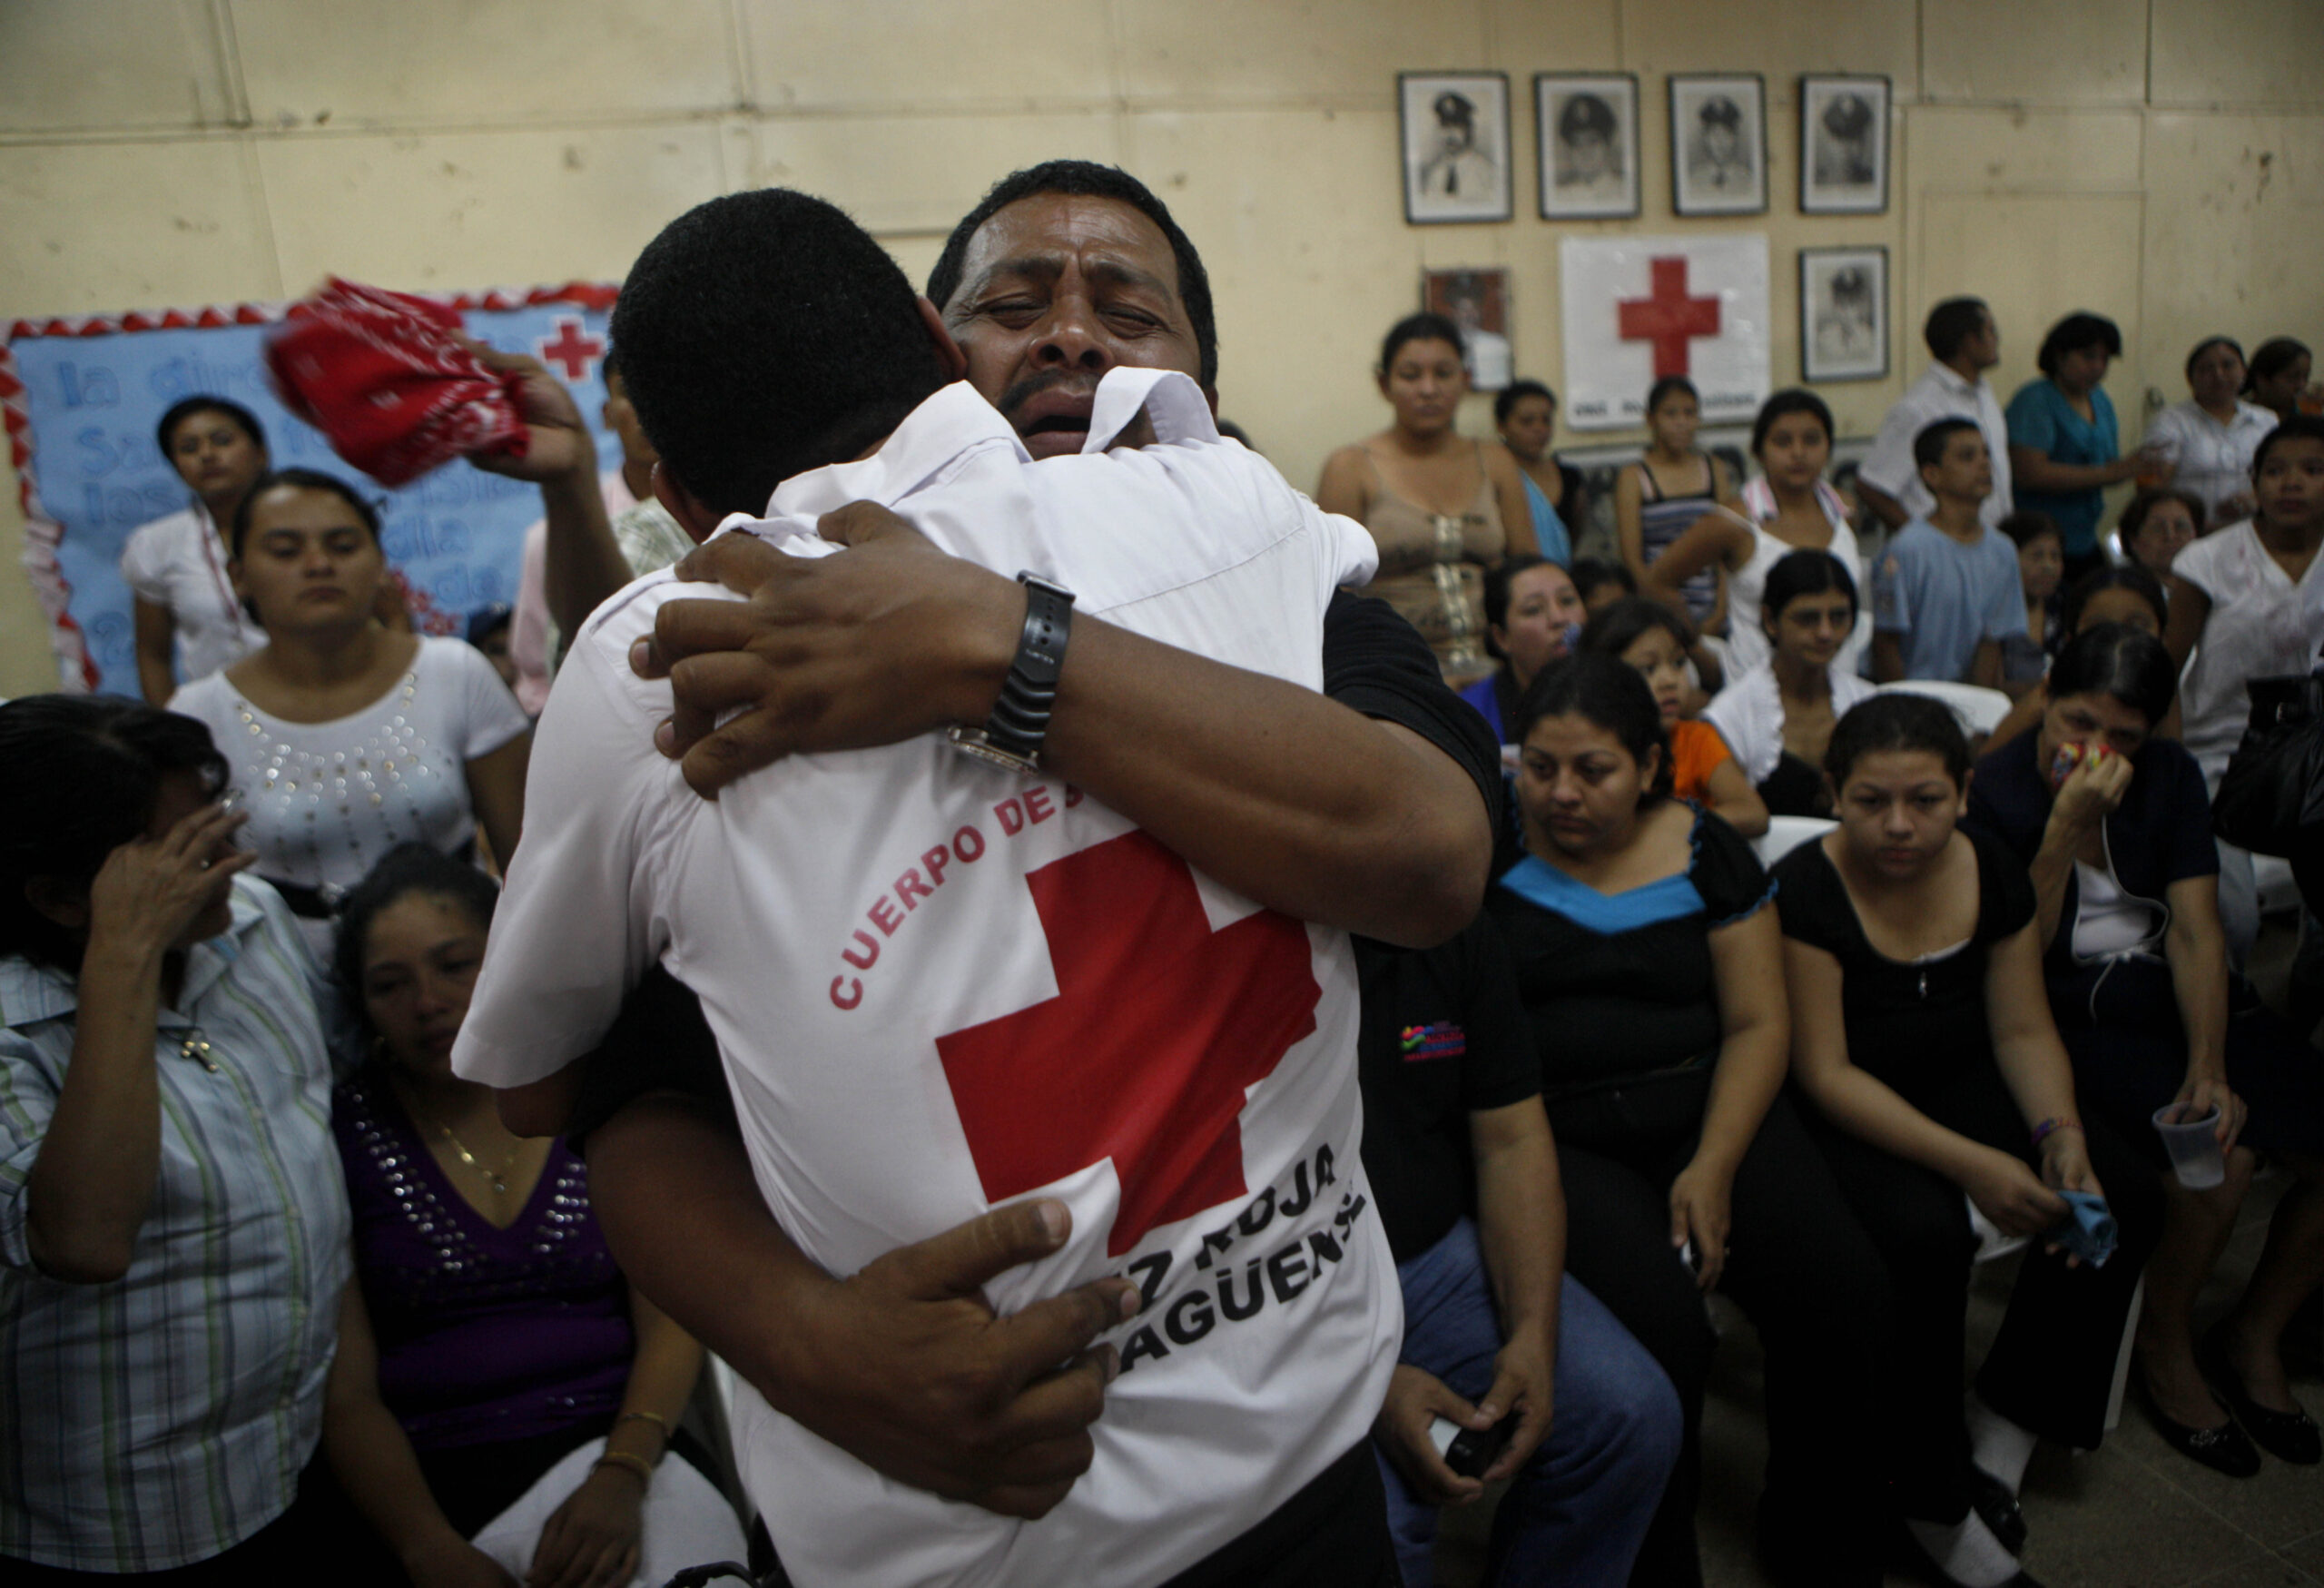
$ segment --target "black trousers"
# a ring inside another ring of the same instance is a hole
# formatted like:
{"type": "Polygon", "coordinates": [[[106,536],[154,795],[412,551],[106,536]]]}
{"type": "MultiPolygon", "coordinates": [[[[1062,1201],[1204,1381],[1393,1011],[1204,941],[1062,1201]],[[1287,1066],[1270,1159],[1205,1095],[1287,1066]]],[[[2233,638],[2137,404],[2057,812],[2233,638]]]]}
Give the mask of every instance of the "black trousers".
{"type": "MultiPolygon", "coordinates": [[[[1970,1450],[1963,1415],[1966,1300],[1975,1242],[1962,1188],[1934,1171],[1889,1154],[1817,1119],[1812,1126],[1843,1190],[1882,1255],[1895,1302],[1896,1367],[1886,1398],[1900,1507],[1905,1515],[1943,1524],[1961,1521],[1969,1504],[1963,1480],[1970,1450]]],[[[2119,1227],[2119,1247],[2103,1268],[2074,1267],[2034,1247],[2026,1253],[2000,1332],[1976,1378],[1977,1394],[1991,1409],[2047,1439],[2083,1450],[2098,1446],[2122,1336],[2141,1269],[2160,1236],[2164,1203],[2157,1177],[2097,1114],[2084,1112],[2089,1156],[2119,1227]]],[[[1938,1123],[2039,1167],[2024,1119],[1993,1062],[1978,1059],[1941,1076],[1917,1075],[1906,1100],[1938,1123]]]]}
{"type": "MultiPolygon", "coordinates": [[[[1768,1463],[1758,1516],[1761,1550],[1784,1583],[1877,1584],[1881,1575],[1886,1440],[1876,1420],[1876,1387],[1892,1323],[1886,1274],[1880,1254],[1851,1212],[1787,1092],[1777,1097],[1733,1179],[1728,1265],[1721,1286],[1749,1316],[1764,1344],[1768,1463]]],[[[1671,1248],[1669,1186],[1695,1153],[1709,1084],[1709,1070],[1656,1076],[1550,1103],[1568,1207],[1568,1269],[1600,1297],[1666,1370],[1679,1392],[1685,1416],[1685,1445],[1630,1581],[1640,1588],[1691,1588],[1702,1581],[1693,1524],[1700,1482],[1699,1417],[1715,1340],[1695,1281],[1671,1248]]]]}
{"type": "Polygon", "coordinates": [[[1384,1493],[1368,1439],[1358,1443],[1260,1523],[1166,1583],[1164,1588],[1401,1588],[1401,1579],[1387,1524],[1384,1493]]]}

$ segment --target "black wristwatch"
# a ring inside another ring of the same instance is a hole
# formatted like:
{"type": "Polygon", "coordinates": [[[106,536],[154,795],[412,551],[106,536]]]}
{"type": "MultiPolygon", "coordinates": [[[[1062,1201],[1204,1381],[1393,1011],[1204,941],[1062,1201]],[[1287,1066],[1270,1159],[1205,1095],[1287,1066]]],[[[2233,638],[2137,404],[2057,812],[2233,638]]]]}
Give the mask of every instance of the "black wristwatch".
{"type": "Polygon", "coordinates": [[[948,730],[949,742],[966,755],[1021,773],[1037,773],[1069,634],[1074,592],[1029,571],[1020,571],[1017,578],[1027,588],[1028,608],[1018,651],[990,717],[981,728],[954,726],[948,730]]]}

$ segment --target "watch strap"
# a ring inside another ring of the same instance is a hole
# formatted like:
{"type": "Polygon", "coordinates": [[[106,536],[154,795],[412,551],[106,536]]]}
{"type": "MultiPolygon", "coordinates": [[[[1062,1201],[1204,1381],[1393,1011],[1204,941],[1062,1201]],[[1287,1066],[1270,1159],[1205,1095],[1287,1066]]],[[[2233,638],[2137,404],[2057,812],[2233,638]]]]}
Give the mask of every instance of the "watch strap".
{"type": "Polygon", "coordinates": [[[1027,592],[1028,607],[1017,652],[988,721],[981,728],[952,727],[948,739],[965,754],[1022,772],[1038,771],[1070,631],[1074,592],[1031,571],[1020,571],[1017,577],[1027,592]]]}

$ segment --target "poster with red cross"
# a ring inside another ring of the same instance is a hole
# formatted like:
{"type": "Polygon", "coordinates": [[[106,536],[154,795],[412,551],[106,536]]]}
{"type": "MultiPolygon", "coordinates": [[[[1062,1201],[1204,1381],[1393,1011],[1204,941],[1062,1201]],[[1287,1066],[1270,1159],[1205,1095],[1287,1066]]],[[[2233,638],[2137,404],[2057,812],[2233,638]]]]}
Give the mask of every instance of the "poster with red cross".
{"type": "Polygon", "coordinates": [[[1561,263],[1566,425],[1576,430],[1634,429],[1646,423],[1646,397],[1656,380],[1682,375],[1695,383],[1705,423],[1748,422],[1770,390],[1768,248],[1763,233],[1700,236],[1633,236],[1562,239],[1561,263]]]}

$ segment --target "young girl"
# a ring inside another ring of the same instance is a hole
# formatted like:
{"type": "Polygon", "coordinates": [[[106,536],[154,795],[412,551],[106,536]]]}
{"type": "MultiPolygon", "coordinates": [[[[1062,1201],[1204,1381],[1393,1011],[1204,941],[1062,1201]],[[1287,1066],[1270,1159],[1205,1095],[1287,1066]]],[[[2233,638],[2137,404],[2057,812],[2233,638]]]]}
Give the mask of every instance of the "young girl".
{"type": "Polygon", "coordinates": [[[1684,619],[1656,601],[1630,597],[1602,610],[1582,629],[1581,649],[1616,657],[1644,676],[1659,707],[1669,743],[1675,796],[1699,804],[1748,838],[1762,835],[1769,826],[1768,808],[1737,764],[1732,752],[1713,725],[1684,717],[1692,688],[1687,676],[1688,650],[1694,641],[1684,619]]]}
{"type": "MultiPolygon", "coordinates": [[[[1644,580],[1650,567],[1704,514],[1733,496],[1733,485],[1722,463],[1693,445],[1699,424],[1699,401],[1694,384],[1680,375],[1658,379],[1647,398],[1648,419],[1652,439],[1640,461],[1622,468],[1616,482],[1616,515],[1620,557],[1634,579],[1644,580]]],[[[1683,596],[1689,616],[1700,630],[1716,632],[1725,619],[1724,595],[1718,572],[1707,567],[1684,582],[1683,596]]]]}
{"type": "Polygon", "coordinates": [[[1829,1121],[1822,1140],[1836,1177],[1884,1257],[1897,1306],[1887,1429],[1897,1457],[1895,1496],[1910,1532],[1951,1582],[1993,1588],[2016,1576],[2014,1491],[2037,1437],[2086,1449],[2099,1445],[2122,1325],[2162,1213],[2154,1177],[2100,1120],[2083,1124],[2043,984],[2034,893],[2022,864],[1997,842],[1955,828],[1965,806],[1968,749],[1949,707],[1913,694],[1883,694],[1851,709],[1836,728],[1826,758],[1841,827],[1777,864],[1793,1028],[1792,1074],[1829,1121]],[[1961,1412],[1966,1290],[1975,1245],[1963,1194],[2004,1232],[2043,1242],[2025,1261],[2001,1330],[1978,1377],[1974,1445],[1961,1412]],[[2064,1257],[2054,1234],[2074,1215],[2062,1191],[2110,1197],[2121,1244],[2101,1267],[2064,1257]]]}
{"type": "MultiPolygon", "coordinates": [[[[1755,421],[1751,448],[1764,472],[1744,488],[1739,514],[1719,505],[1696,520],[1647,572],[1645,593],[1675,602],[1689,580],[1706,568],[1718,567],[1726,576],[1728,672],[1738,676],[1768,660],[1768,635],[1760,621],[1761,591],[1770,569],[1787,554],[1802,549],[1829,552],[1846,565],[1852,583],[1862,578],[1862,563],[1846,502],[1823,477],[1831,451],[1832,420],[1827,405],[1811,392],[1796,389],[1779,392],[1764,403],[1755,421]]],[[[1852,673],[1863,646],[1860,636],[1846,634],[1837,665],[1852,673]]]]}
{"type": "Polygon", "coordinates": [[[1856,624],[1858,589],[1847,566],[1828,551],[1802,550],[1783,557],[1767,572],[1758,605],[1759,621],[1773,647],[1768,661],[1734,679],[1711,703],[1703,716],[1731,749],[1738,763],[1772,814],[1827,817],[1831,807],[1820,766],[1837,716],[1875,693],[1873,686],[1837,663],[1856,624]]]}
{"type": "Polygon", "coordinates": [[[2063,549],[2056,524],[2039,512],[2010,513],[1998,527],[2015,547],[2026,619],[2025,635],[2010,636],[2003,641],[2003,678],[2005,685],[2021,687],[2039,679],[2063,636],[2053,606],[2063,572],[2063,549]]]}

